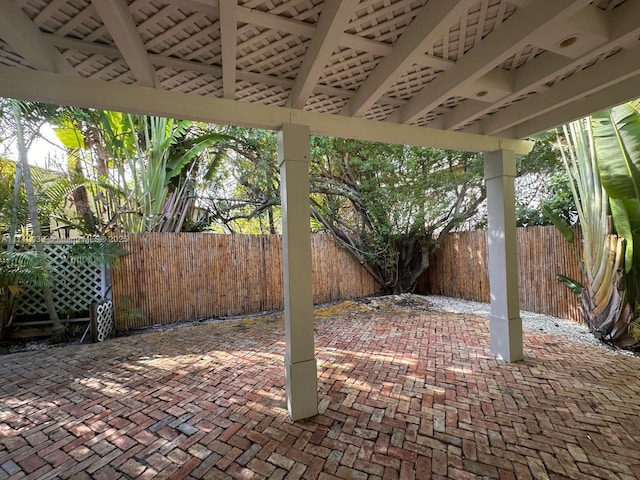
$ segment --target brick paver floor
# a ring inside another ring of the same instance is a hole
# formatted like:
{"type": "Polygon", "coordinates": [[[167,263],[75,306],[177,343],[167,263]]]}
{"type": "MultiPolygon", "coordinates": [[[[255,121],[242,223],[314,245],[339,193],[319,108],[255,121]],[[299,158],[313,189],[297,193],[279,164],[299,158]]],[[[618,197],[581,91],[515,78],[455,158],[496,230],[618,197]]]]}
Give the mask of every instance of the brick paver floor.
{"type": "Polygon", "coordinates": [[[317,312],[316,323],[320,416],[292,424],[284,407],[283,326],[280,316],[217,323],[110,340],[102,344],[64,347],[0,357],[0,479],[32,478],[114,479],[118,478],[365,479],[489,478],[494,479],[627,479],[640,478],[640,359],[611,353],[542,334],[525,334],[525,361],[511,365],[494,359],[489,352],[487,319],[481,317],[396,309],[367,310],[353,306],[337,314],[317,312]]]}

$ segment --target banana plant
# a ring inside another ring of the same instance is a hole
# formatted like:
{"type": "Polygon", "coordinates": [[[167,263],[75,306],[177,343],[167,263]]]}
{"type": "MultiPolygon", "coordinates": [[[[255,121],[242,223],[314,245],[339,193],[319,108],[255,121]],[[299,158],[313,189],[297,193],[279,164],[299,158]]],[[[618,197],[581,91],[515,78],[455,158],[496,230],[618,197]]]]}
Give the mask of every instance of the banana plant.
{"type": "Polygon", "coordinates": [[[610,208],[616,233],[625,238],[626,244],[624,251],[624,283],[625,290],[624,307],[617,322],[611,325],[611,336],[619,346],[640,346],[640,336],[636,334],[640,329],[640,319],[638,315],[640,307],[640,112],[631,104],[625,104],[593,115],[591,121],[600,179],[609,198],[610,208]]]}
{"type": "MultiPolygon", "coordinates": [[[[567,148],[561,148],[566,171],[571,179],[571,186],[582,230],[582,255],[581,262],[584,284],[568,279],[561,279],[566,284],[572,283],[581,300],[581,315],[593,334],[604,341],[620,347],[633,349],[640,347],[640,322],[638,318],[640,250],[634,248],[640,236],[640,115],[630,105],[623,105],[594,115],[563,127],[561,138],[567,148]]],[[[571,244],[574,240],[557,218],[551,218],[571,244]]]]}

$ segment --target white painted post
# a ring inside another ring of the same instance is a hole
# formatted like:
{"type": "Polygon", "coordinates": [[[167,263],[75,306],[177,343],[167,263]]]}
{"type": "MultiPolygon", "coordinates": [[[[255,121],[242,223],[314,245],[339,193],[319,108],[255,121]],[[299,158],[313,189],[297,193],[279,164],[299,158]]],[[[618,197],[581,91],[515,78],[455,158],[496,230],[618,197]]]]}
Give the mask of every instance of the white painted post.
{"type": "Polygon", "coordinates": [[[487,191],[489,274],[491,305],[490,322],[490,333],[491,351],[498,358],[510,362],[523,360],[522,331],[522,321],[520,317],[519,300],[517,242],[514,181],[516,174],[515,152],[506,150],[485,153],[485,179],[487,191]]]}
{"type": "Polygon", "coordinates": [[[283,237],[283,269],[284,279],[286,344],[285,361],[286,389],[287,408],[293,421],[313,416],[318,413],[317,380],[317,367],[314,352],[314,340],[310,219],[309,174],[310,152],[310,132],[308,126],[289,124],[283,124],[278,133],[278,150],[281,181],[282,225],[283,237]]]}

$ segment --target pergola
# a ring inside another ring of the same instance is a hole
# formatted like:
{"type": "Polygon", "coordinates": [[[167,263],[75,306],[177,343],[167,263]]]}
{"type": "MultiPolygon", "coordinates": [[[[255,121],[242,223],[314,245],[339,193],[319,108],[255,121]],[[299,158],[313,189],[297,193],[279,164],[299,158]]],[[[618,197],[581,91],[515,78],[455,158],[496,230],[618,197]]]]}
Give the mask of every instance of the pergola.
{"type": "Polygon", "coordinates": [[[317,368],[314,354],[309,217],[309,134],[316,134],[402,144],[484,152],[488,202],[491,303],[490,325],[492,353],[508,362],[523,359],[521,321],[519,316],[514,195],[515,155],[528,153],[532,145],[527,136],[640,96],[640,0],[3,0],[0,4],[0,96],[277,130],[282,188],[286,338],[285,358],[287,403],[292,420],[317,414],[317,368]]]}

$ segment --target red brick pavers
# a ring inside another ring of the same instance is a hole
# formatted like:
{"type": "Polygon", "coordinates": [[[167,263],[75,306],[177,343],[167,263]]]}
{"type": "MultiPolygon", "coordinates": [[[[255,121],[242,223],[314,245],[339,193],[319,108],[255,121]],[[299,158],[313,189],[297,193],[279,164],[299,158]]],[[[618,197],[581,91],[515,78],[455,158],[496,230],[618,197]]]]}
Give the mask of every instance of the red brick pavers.
{"type": "Polygon", "coordinates": [[[280,317],[225,322],[115,339],[102,344],[64,347],[0,357],[0,479],[34,478],[111,479],[121,478],[216,479],[413,479],[442,478],[465,479],[627,479],[640,478],[640,359],[614,354],[542,334],[525,334],[525,361],[509,365],[489,355],[487,319],[481,317],[400,310],[351,311],[336,316],[317,315],[316,322],[321,415],[295,424],[289,421],[283,402],[283,325],[280,317]]]}

